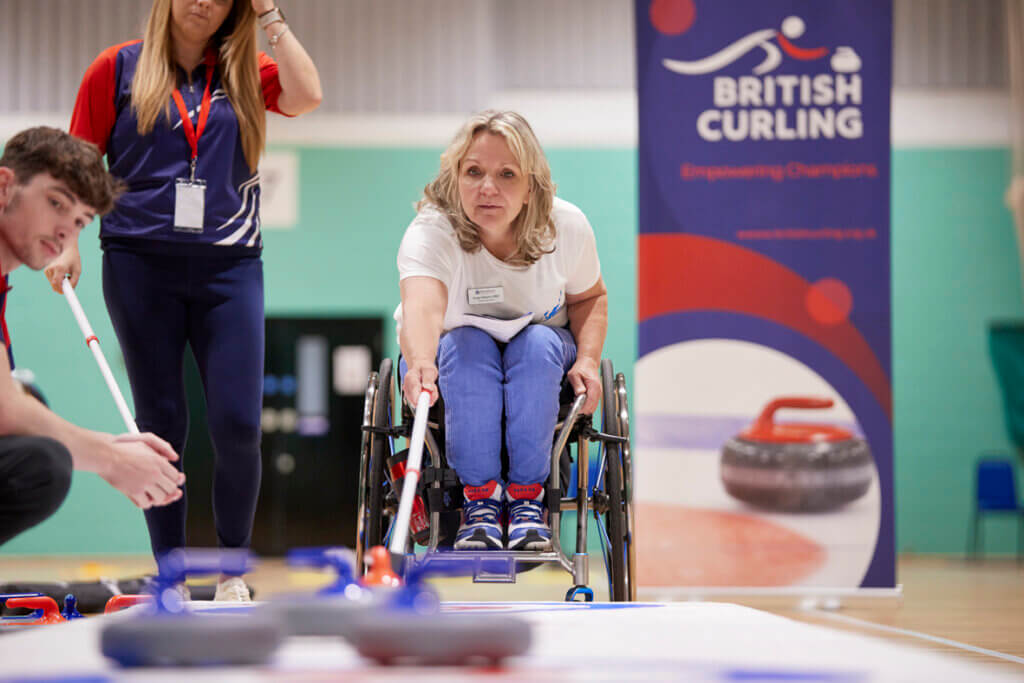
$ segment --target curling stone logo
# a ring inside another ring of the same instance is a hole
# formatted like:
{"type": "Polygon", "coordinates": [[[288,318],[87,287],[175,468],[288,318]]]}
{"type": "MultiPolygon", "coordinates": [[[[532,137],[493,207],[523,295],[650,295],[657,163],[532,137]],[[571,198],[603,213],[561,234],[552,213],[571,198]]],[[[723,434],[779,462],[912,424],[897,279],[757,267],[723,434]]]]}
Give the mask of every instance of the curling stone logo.
{"type": "Polygon", "coordinates": [[[797,16],[789,16],[783,21],[779,30],[769,28],[752,32],[705,58],[693,62],[665,58],[662,63],[667,70],[685,76],[699,76],[721,71],[752,51],[759,49],[764,52],[764,59],[751,70],[754,75],[731,76],[715,76],[712,83],[712,107],[702,112],[696,119],[697,134],[708,141],[851,139],[863,136],[861,59],[851,46],[837,46],[828,63],[830,71],[813,75],[773,74],[783,62],[783,55],[799,61],[810,62],[824,59],[830,53],[827,47],[804,48],[793,43],[806,31],[805,21],[797,16]]]}

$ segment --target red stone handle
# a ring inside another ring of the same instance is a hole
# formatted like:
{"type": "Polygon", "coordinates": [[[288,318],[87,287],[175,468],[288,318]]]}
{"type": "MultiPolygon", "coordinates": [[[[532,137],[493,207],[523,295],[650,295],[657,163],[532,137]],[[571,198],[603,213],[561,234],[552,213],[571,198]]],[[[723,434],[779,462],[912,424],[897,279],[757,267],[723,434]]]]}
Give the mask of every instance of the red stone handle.
{"type": "Polygon", "coordinates": [[[771,429],[775,412],[784,408],[811,409],[823,409],[833,407],[834,401],[830,398],[799,396],[778,397],[766,405],[755,422],[754,429],[771,429]]]}
{"type": "Polygon", "coordinates": [[[6,600],[6,605],[11,608],[24,608],[34,610],[43,610],[42,617],[31,623],[36,624],[54,624],[64,622],[65,620],[60,613],[59,605],[53,599],[47,596],[12,598],[6,600]]]}
{"type": "Polygon", "coordinates": [[[116,612],[137,604],[151,600],[152,596],[144,594],[124,594],[111,597],[107,602],[105,606],[104,613],[109,613],[116,612]]]}

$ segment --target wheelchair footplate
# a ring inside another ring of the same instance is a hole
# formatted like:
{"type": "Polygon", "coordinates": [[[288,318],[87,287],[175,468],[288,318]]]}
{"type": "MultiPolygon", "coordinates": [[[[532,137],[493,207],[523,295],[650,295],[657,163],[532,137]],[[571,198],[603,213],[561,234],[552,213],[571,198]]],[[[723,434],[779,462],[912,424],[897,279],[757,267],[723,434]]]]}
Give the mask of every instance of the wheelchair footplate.
{"type": "Polygon", "coordinates": [[[457,550],[438,550],[427,552],[418,556],[406,556],[405,568],[406,572],[414,566],[435,573],[451,576],[472,576],[473,583],[515,583],[516,577],[521,565],[533,565],[543,563],[554,563],[565,567],[566,563],[563,557],[556,551],[537,552],[533,551],[509,551],[491,550],[479,551],[457,550]]]}

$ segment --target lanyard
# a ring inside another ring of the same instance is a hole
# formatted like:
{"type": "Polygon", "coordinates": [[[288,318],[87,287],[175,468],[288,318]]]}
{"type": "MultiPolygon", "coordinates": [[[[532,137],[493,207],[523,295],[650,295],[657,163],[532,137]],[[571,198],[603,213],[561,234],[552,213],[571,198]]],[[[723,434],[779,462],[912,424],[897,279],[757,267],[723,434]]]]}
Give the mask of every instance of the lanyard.
{"type": "Polygon", "coordinates": [[[190,169],[191,179],[195,181],[195,172],[198,154],[198,143],[204,131],[209,114],[211,98],[210,89],[213,73],[216,63],[216,53],[211,50],[206,53],[204,62],[206,66],[206,81],[205,88],[201,102],[197,127],[194,127],[185,105],[181,92],[177,88],[173,91],[172,96],[179,111],[184,132],[191,149],[190,169]]]}

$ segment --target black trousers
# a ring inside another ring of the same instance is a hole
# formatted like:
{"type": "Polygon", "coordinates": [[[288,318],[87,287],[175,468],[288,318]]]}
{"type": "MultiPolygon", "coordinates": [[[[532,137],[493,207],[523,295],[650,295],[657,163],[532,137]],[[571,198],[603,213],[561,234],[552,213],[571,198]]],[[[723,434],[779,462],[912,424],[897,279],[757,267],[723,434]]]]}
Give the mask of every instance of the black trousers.
{"type": "MultiPolygon", "coordinates": [[[[126,363],[139,430],[163,437],[183,458],[173,464],[180,469],[183,465],[189,418],[183,378],[184,353],[191,346],[204,386],[210,435],[215,451],[212,501],[218,544],[228,549],[249,547],[261,478],[261,422],[264,363],[264,302],[262,260],[254,254],[242,257],[230,249],[222,255],[198,251],[193,255],[138,252],[105,246],[103,261],[103,287],[106,304],[126,363]]],[[[174,503],[144,511],[154,554],[158,558],[170,550],[186,545],[186,494],[174,503]]]]}
{"type": "Polygon", "coordinates": [[[0,440],[0,545],[51,516],[61,505],[69,491],[73,467],[70,453],[61,443],[45,437],[27,436],[2,436],[0,440]]]}

